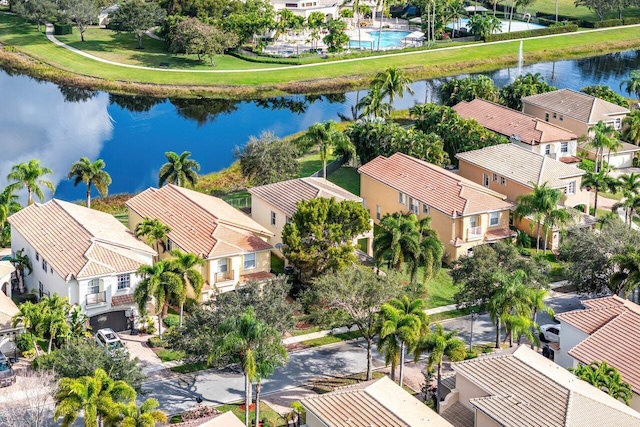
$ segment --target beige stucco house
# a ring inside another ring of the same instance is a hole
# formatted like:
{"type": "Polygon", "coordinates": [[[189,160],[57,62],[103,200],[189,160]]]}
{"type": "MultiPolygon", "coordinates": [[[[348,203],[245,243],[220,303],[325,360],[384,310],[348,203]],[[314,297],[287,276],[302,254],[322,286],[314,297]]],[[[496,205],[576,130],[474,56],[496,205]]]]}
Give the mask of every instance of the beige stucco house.
{"type": "MultiPolygon", "coordinates": [[[[348,200],[362,203],[362,198],[353,194],[323,178],[310,177],[289,180],[261,186],[250,188],[251,198],[251,217],[274,235],[268,241],[277,249],[282,242],[282,232],[285,225],[295,213],[298,202],[318,198],[334,198],[337,202],[348,200]]],[[[355,244],[360,239],[367,239],[367,254],[372,256],[373,230],[357,238],[355,244]]],[[[275,255],[282,256],[281,251],[274,251],[275,255]]]]}
{"type": "MultiPolygon", "coordinates": [[[[590,195],[588,191],[581,189],[582,177],[586,171],[542,155],[538,154],[514,144],[504,144],[456,154],[459,161],[459,175],[493,190],[505,194],[508,200],[515,202],[519,196],[531,193],[535,185],[540,185],[547,183],[550,188],[558,189],[564,193],[563,197],[560,202],[559,207],[574,207],[583,212],[587,212],[590,201],[590,195]]],[[[530,225],[530,221],[526,218],[514,224],[521,230],[531,235],[535,232],[530,225]]],[[[560,243],[560,234],[559,229],[550,234],[548,244],[551,249],[555,249],[560,243]]],[[[577,219],[575,226],[592,226],[596,220],[586,214],[577,219]]]]}
{"type": "Polygon", "coordinates": [[[379,379],[339,388],[332,392],[302,399],[301,403],[306,411],[306,422],[305,427],[348,427],[383,426],[406,427],[450,427],[454,426],[422,402],[411,395],[388,377],[386,376],[379,379]]]}
{"type": "Polygon", "coordinates": [[[579,363],[587,365],[593,362],[600,362],[605,361],[620,372],[623,380],[632,386],[632,397],[630,405],[633,409],[640,411],[640,373],[639,369],[640,341],[640,306],[617,296],[581,301],[585,309],[560,314],[555,317],[560,322],[561,334],[554,361],[564,368],[576,367],[579,363]]]}
{"type": "MultiPolygon", "coordinates": [[[[622,129],[622,121],[631,110],[589,95],[569,89],[562,89],[554,91],[522,98],[523,112],[564,128],[573,132],[579,136],[593,136],[592,129],[600,120],[619,131],[622,129]]],[[[633,160],[640,148],[631,144],[622,143],[622,147],[616,152],[610,154],[610,166],[617,168],[631,167],[633,160]]],[[[582,147],[578,147],[579,152],[584,150],[589,158],[595,159],[595,151],[582,148],[585,144],[581,144],[582,147]]]]}
{"type": "Polygon", "coordinates": [[[578,135],[572,132],[554,124],[510,108],[478,98],[470,102],[460,102],[452,108],[462,117],[475,120],[484,127],[508,138],[510,142],[537,154],[544,155],[566,163],[576,163],[581,160],[577,157],[577,143],[578,135]]]}
{"type": "Polygon", "coordinates": [[[526,426],[569,426],[592,427],[608,426],[627,427],[640,425],[640,414],[626,405],[584,381],[580,380],[571,373],[525,345],[504,351],[452,364],[455,374],[451,390],[440,405],[440,415],[447,420],[459,420],[455,425],[481,427],[526,426]]]}
{"type": "Polygon", "coordinates": [[[499,240],[512,238],[515,233],[509,229],[509,210],[512,205],[506,200],[506,196],[433,164],[397,152],[389,157],[380,156],[359,168],[361,183],[361,198],[377,224],[384,215],[399,212],[411,212],[420,217],[431,216],[431,226],[437,233],[445,249],[445,261],[450,262],[470,253],[474,246],[499,240]]]}
{"type": "Polygon", "coordinates": [[[135,289],[141,279],[135,272],[143,265],[151,265],[156,252],[139,240],[119,221],[112,215],[53,198],[44,204],[35,203],[10,216],[8,220],[11,226],[11,249],[14,254],[23,249],[32,266],[32,272],[25,277],[26,288],[40,297],[56,294],[67,298],[70,304],[80,306],[89,319],[93,330],[109,327],[118,332],[132,327],[130,316],[137,306],[133,297],[135,289]]]}
{"type": "Polygon", "coordinates": [[[184,252],[197,254],[206,260],[206,265],[200,269],[205,281],[202,299],[210,298],[215,292],[228,292],[249,281],[262,281],[272,278],[270,267],[272,245],[267,242],[274,234],[221,199],[170,184],[159,189],[149,188],[127,201],[130,231],[135,231],[136,226],[146,218],[156,218],[172,229],[167,235],[167,243],[159,249],[161,259],[169,258],[171,249],[178,249],[184,252]]]}

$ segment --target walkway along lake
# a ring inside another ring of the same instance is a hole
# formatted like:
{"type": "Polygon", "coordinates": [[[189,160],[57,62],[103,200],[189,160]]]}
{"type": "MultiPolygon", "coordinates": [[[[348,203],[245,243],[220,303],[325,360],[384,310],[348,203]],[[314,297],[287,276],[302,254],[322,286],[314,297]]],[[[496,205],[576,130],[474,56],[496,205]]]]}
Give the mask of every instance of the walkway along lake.
{"type": "MultiPolygon", "coordinates": [[[[25,76],[8,74],[0,70],[0,189],[6,185],[6,177],[12,165],[35,158],[54,171],[53,183],[57,185],[56,197],[67,200],[79,200],[84,197],[85,187],[74,187],[66,177],[71,164],[83,156],[93,159],[103,158],[113,179],[109,194],[140,191],[157,183],[158,170],[165,161],[164,151],[191,151],[194,159],[200,162],[203,173],[220,170],[232,164],[234,147],[244,145],[249,137],[268,130],[280,137],[303,130],[315,122],[351,117],[351,108],[367,91],[325,96],[297,96],[246,101],[207,99],[156,99],[113,95],[102,92],[90,92],[37,81],[25,76]]],[[[523,67],[522,72],[540,73],[546,81],[559,88],[579,89],[587,85],[604,84],[621,93],[620,82],[627,79],[630,71],[640,69],[640,49],[577,60],[540,63],[523,67]]],[[[416,93],[397,100],[393,108],[404,109],[423,102],[439,102],[437,92],[442,80],[416,81],[412,86],[416,93]]],[[[509,83],[517,76],[517,70],[515,66],[487,73],[500,86],[509,83]]]]}

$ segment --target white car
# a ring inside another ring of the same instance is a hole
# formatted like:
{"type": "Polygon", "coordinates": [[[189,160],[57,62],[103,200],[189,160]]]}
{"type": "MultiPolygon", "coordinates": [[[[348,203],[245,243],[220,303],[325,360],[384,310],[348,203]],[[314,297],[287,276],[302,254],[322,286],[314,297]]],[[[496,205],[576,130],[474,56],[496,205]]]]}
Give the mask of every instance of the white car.
{"type": "Polygon", "coordinates": [[[560,328],[560,324],[548,324],[540,326],[540,340],[544,342],[552,342],[556,343],[559,342],[560,328]]]}
{"type": "Polygon", "coordinates": [[[100,346],[105,348],[109,354],[113,354],[122,348],[126,353],[126,348],[117,334],[113,330],[108,328],[98,330],[95,336],[96,343],[100,346]]]}

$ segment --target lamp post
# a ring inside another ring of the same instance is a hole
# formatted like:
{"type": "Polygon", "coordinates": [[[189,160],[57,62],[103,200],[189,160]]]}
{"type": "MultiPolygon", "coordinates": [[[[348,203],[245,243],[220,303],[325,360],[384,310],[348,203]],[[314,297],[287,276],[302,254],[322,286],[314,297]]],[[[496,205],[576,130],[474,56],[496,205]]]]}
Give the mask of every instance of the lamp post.
{"type": "Polygon", "coordinates": [[[471,327],[470,331],[469,348],[469,352],[472,352],[473,334],[473,326],[474,320],[477,316],[477,314],[474,309],[471,312],[471,327]]]}

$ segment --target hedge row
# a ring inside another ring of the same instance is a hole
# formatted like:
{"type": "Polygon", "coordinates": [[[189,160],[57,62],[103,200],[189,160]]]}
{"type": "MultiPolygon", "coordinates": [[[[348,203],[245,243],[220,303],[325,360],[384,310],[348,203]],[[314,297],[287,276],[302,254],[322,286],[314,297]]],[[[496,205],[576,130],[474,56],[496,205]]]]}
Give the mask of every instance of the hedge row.
{"type": "Polygon", "coordinates": [[[484,37],[485,42],[490,42],[508,40],[540,36],[573,32],[578,31],[578,25],[564,25],[562,26],[550,27],[541,29],[529,30],[507,33],[501,33],[488,35],[484,37]]]}

